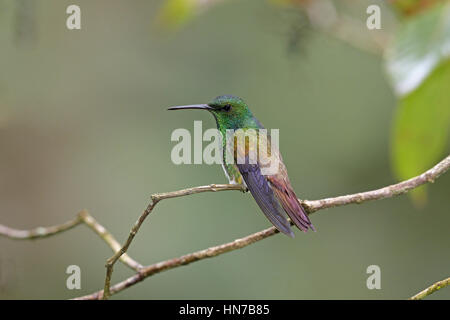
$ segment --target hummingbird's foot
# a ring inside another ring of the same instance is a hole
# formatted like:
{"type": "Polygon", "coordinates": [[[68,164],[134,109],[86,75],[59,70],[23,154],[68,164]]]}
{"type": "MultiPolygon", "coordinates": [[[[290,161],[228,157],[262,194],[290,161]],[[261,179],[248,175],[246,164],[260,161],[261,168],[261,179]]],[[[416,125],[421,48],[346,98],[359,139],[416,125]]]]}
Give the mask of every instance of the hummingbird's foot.
{"type": "Polygon", "coordinates": [[[243,193],[245,193],[249,192],[249,189],[246,187],[245,186],[242,190],[243,193]]]}

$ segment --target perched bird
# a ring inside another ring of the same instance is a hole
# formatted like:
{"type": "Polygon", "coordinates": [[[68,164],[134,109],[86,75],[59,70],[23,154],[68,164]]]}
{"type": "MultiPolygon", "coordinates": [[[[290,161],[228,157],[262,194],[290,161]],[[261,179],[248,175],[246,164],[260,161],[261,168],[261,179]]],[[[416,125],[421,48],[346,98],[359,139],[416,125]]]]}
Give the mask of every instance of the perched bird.
{"type": "Polygon", "coordinates": [[[223,167],[230,183],[244,184],[248,189],[264,214],[279,231],[289,236],[294,237],[285,213],[289,216],[292,222],[301,230],[306,232],[310,228],[315,231],[307,214],[298,199],[291,185],[286,168],[282,160],[280,152],[271,143],[271,136],[258,134],[259,130],[264,128],[259,121],[255,118],[247,105],[241,98],[229,95],[224,95],[216,98],[208,104],[177,106],[168,109],[175,110],[196,109],[209,111],[215,118],[218,129],[222,135],[223,147],[223,167]],[[249,153],[254,146],[246,140],[244,144],[236,142],[230,145],[235,149],[231,151],[235,161],[231,164],[224,160],[227,149],[227,131],[244,133],[250,129],[257,132],[258,144],[266,143],[268,152],[266,157],[259,155],[255,162],[249,161],[249,153]],[[263,174],[263,168],[267,166],[269,156],[277,161],[277,170],[268,174],[263,174]],[[246,161],[237,161],[239,156],[246,161]]]}

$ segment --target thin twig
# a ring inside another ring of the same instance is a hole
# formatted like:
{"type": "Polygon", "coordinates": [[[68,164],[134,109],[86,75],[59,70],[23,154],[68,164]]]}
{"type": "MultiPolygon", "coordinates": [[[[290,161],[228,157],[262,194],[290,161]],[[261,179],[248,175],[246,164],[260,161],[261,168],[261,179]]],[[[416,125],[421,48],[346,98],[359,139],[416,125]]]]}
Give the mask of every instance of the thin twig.
{"type": "MultiPolygon", "coordinates": [[[[39,227],[29,230],[22,230],[14,229],[0,224],[0,236],[4,236],[16,240],[28,240],[45,238],[68,230],[80,224],[84,223],[109,245],[113,252],[120,250],[121,246],[117,240],[100,224],[89,214],[87,210],[83,210],[77,214],[76,218],[59,225],[47,227],[39,227]]],[[[135,271],[138,272],[143,266],[134,260],[125,253],[121,258],[121,262],[135,271]]]]}
{"type": "MultiPolygon", "coordinates": [[[[78,215],[86,225],[90,228],[101,238],[109,245],[113,252],[117,252],[120,251],[121,247],[120,243],[100,224],[89,214],[87,210],[82,210],[78,215]]],[[[130,257],[125,253],[119,258],[125,265],[138,272],[143,266],[130,257]]]]}
{"type": "Polygon", "coordinates": [[[0,235],[13,239],[18,240],[28,240],[41,238],[45,238],[68,230],[82,223],[82,219],[78,216],[71,220],[59,225],[46,227],[37,227],[33,229],[28,230],[24,230],[14,229],[0,224],[0,235]]]}
{"type": "Polygon", "coordinates": [[[430,286],[417,294],[408,299],[412,300],[420,300],[428,296],[446,286],[450,285],[450,276],[449,278],[439,281],[430,286]]]}

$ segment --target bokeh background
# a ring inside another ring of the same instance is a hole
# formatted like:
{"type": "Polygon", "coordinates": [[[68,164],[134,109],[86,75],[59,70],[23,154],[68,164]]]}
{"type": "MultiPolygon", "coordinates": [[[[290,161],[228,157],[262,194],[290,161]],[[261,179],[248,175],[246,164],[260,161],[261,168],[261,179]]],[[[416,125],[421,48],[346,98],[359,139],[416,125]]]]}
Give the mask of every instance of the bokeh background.
{"type": "MultiPolygon", "coordinates": [[[[304,15],[291,7],[264,1],[223,1],[176,28],[160,22],[164,1],[63,1],[59,0],[13,1],[1,0],[0,9],[0,223],[20,229],[64,223],[85,208],[122,243],[154,192],[171,191],[193,186],[227,182],[219,165],[174,165],[170,159],[172,131],[177,128],[193,129],[193,120],[202,120],[204,128],[214,127],[214,120],[207,112],[166,112],[168,106],[208,102],[217,95],[232,94],[244,98],[260,121],[268,128],[280,128],[280,145],[294,187],[300,197],[311,200],[369,190],[397,182],[391,166],[391,135],[397,101],[386,75],[381,54],[363,51],[326,33],[304,25],[304,15]],[[81,6],[82,30],[66,29],[66,7],[72,3],[81,6]]],[[[408,196],[321,211],[310,216],[318,232],[304,234],[297,231],[295,240],[279,234],[243,249],[156,275],[112,297],[115,299],[403,299],[450,275],[449,177],[445,175],[428,188],[427,201],[419,205],[408,196]],[[366,267],[375,264],[381,267],[381,290],[366,289],[366,267]]],[[[81,226],[53,237],[29,242],[0,238],[0,299],[66,299],[90,293],[104,287],[105,260],[112,255],[108,246],[86,227],[81,226]],[[73,264],[80,266],[82,290],[66,289],[66,267],[73,264]]],[[[230,241],[270,226],[249,194],[223,192],[200,194],[162,202],[143,225],[128,253],[144,265],[230,241]]],[[[366,6],[377,2],[383,10],[383,32],[389,35],[398,23],[398,16],[382,1],[347,1],[342,9],[365,26],[366,6]]],[[[118,262],[112,277],[115,284],[133,273],[118,262]]],[[[450,299],[450,289],[444,288],[429,298],[450,299]]]]}

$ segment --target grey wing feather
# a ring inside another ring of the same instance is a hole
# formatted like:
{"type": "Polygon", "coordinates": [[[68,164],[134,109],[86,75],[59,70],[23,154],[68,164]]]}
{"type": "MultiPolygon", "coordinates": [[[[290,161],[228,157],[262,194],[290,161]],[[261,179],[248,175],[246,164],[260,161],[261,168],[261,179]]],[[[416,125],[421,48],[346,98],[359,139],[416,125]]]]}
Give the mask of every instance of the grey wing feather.
{"type": "Polygon", "coordinates": [[[278,230],[283,233],[294,238],[294,234],[290,228],[290,224],[282,210],[267,180],[261,173],[260,169],[257,165],[245,164],[237,164],[238,167],[247,186],[255,200],[265,215],[278,230]]]}

